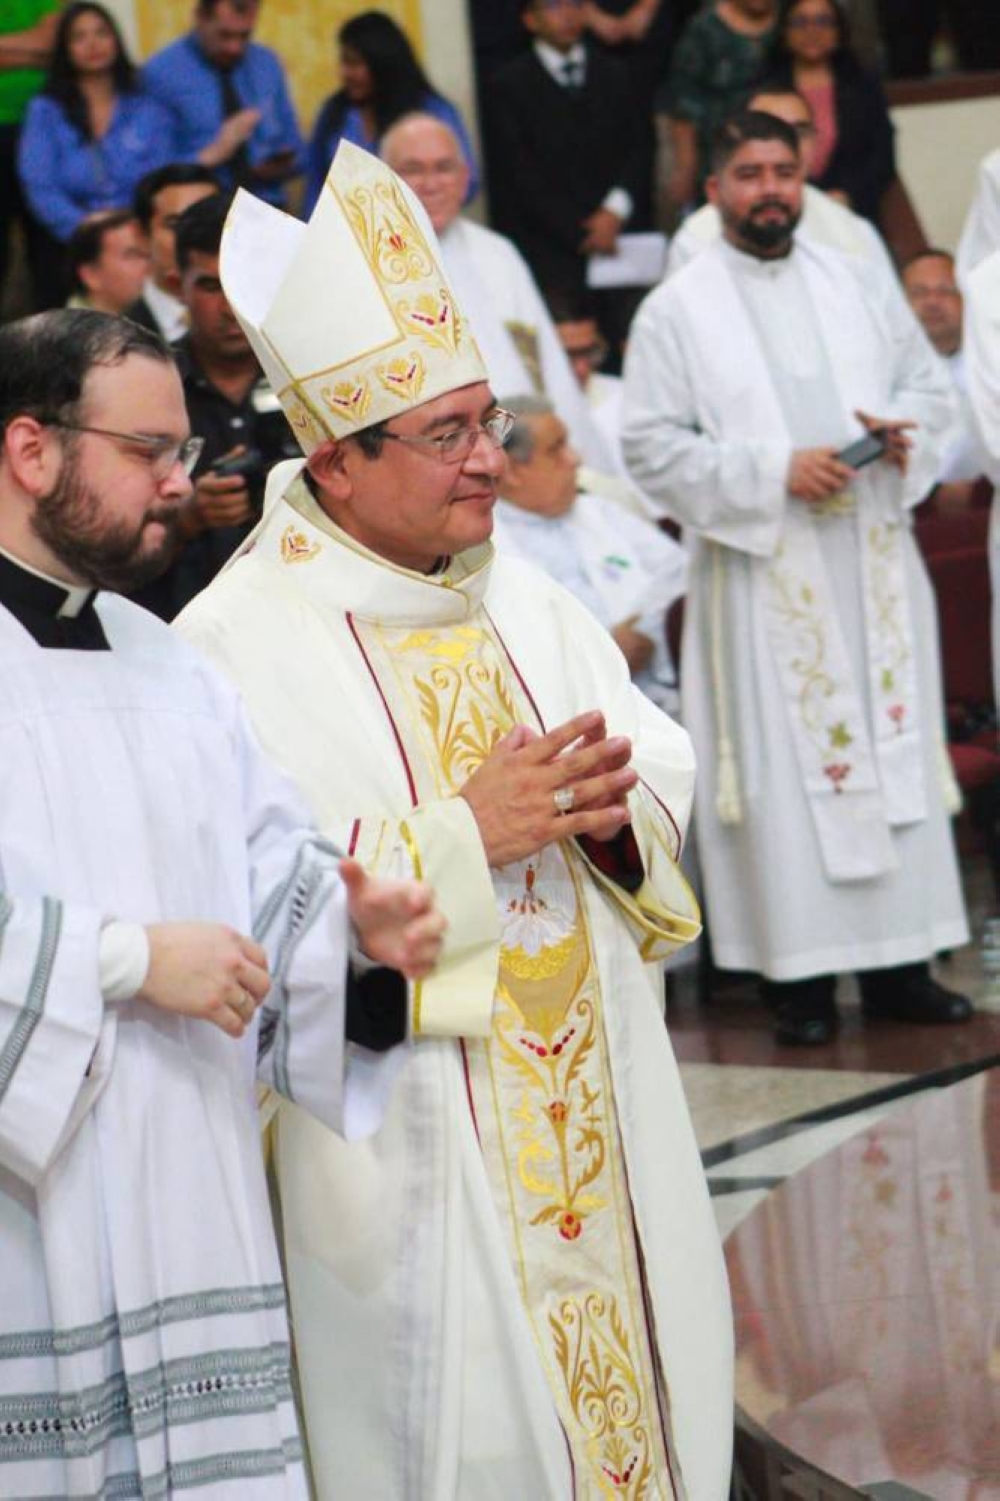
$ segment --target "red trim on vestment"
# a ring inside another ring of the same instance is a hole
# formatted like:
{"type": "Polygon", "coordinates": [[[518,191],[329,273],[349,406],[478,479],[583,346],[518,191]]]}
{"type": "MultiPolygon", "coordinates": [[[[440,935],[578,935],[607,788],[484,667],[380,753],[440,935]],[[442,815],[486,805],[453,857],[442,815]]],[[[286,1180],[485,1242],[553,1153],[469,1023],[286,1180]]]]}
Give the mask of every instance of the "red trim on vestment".
{"type": "Polygon", "coordinates": [[[389,721],[406,775],[410,793],[412,806],[417,806],[418,801],[415,783],[401,736],[371,662],[366,652],[356,629],[352,613],[347,611],[346,618],[349,628],[375,685],[389,721]]]}

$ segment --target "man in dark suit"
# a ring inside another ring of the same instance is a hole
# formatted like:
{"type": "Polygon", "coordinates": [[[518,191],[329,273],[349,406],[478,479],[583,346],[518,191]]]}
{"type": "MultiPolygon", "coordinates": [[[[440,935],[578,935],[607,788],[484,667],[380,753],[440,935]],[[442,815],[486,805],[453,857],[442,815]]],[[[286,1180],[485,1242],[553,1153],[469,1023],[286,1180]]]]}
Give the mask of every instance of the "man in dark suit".
{"type": "Polygon", "coordinates": [[[620,229],[634,226],[634,206],[642,194],[643,170],[642,139],[625,65],[584,44],[584,7],[580,0],[521,0],[521,18],[532,39],[531,48],[496,71],[489,87],[486,117],[493,223],[520,247],[543,291],[573,294],[584,290],[587,256],[614,251],[620,229]]]}

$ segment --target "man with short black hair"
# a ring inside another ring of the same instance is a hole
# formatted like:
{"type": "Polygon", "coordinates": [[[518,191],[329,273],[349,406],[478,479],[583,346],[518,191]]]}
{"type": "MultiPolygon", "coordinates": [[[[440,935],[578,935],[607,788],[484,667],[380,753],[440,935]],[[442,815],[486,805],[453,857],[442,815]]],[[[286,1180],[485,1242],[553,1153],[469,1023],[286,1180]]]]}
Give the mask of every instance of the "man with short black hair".
{"type": "Polygon", "coordinates": [[[968,930],[948,814],[954,790],[943,742],[937,635],[932,598],[907,516],[936,480],[942,443],[954,410],[946,374],[901,298],[885,295],[862,261],[795,236],[802,209],[803,174],[797,133],[773,115],[746,111],[720,129],[707,191],[722,218],[723,236],[648,297],[636,318],[627,354],[623,448],[638,485],[680,523],[692,552],[682,675],[683,718],[701,752],[697,815],[714,953],[721,968],[758,972],[777,1015],[779,1040],[802,1044],[826,1042],[836,1028],[836,975],[856,971],[868,1016],[919,1022],[964,1021],[972,1007],[931,979],[929,957],[966,941],[968,930]],[[862,437],[873,438],[868,466],[854,468],[847,451],[862,437]]]}
{"type": "Polygon", "coordinates": [[[237,1501],[305,1500],[307,1486],[292,1400],[288,1325],[260,1153],[253,1076],[317,1111],[334,1130],[370,1130],[379,1118],[383,1051],[403,1039],[407,998],[401,977],[369,961],[423,978],[435,961],[442,926],[426,890],[373,882],[316,835],[295,792],[261,755],[236,694],[163,624],[111,593],[139,583],[164,563],[196,453],[174,364],[161,340],[124,319],[64,309],[0,329],[0,847],[4,851],[0,900],[0,1218],[4,1287],[0,1321],[3,1491],[10,1496],[176,1495],[194,1486],[237,1501]]]}
{"type": "Polygon", "coordinates": [[[67,245],[67,261],[73,292],[68,305],[119,315],[127,314],[140,296],[149,264],[149,255],[136,218],[130,209],[93,214],[81,222],[74,231],[67,245]]]}
{"type": "Polygon", "coordinates": [[[175,252],[175,228],[180,215],[192,204],[219,191],[217,179],[209,168],[193,163],[173,163],[149,173],[138,184],[133,205],[136,217],[147,242],[150,256],[150,270],[140,299],[129,311],[129,316],[141,325],[158,333],[170,344],[182,336],[187,325],[187,311],[180,297],[175,252]]]}
{"type": "Polygon", "coordinates": [[[175,123],[178,154],[185,159],[195,159],[216,171],[223,187],[242,186],[273,203],[283,203],[285,182],[302,171],[303,145],[281,60],[272,50],[252,40],[259,9],[259,0],[196,0],[193,29],[152,56],[143,69],[143,87],[169,111],[175,123]]]}
{"type": "MultiPolygon", "coordinates": [[[[870,262],[880,273],[895,281],[896,273],[883,240],[871,223],[806,180],[803,191],[802,212],[799,232],[807,237],[870,262]]],[[[801,159],[807,178],[814,149],[815,125],[810,103],[796,88],[780,83],[765,83],[747,100],[746,109],[773,115],[793,128],[798,136],[801,159]]],[[[684,219],[671,239],[668,266],[671,274],[718,238],[722,232],[721,218],[715,205],[708,202],[684,219]]]]}
{"type": "Polygon", "coordinates": [[[224,294],[219,275],[219,247],[231,197],[216,193],[193,204],[177,221],[175,250],[181,297],[188,314],[188,330],[173,347],[181,377],[191,430],[205,442],[193,474],[194,492],[181,517],[179,531],[180,552],[171,567],[140,600],[166,619],[171,619],[211,580],[260,517],[266,474],[272,466],[299,451],[290,427],[224,294]],[[229,463],[232,472],[220,472],[216,467],[229,463]]]}

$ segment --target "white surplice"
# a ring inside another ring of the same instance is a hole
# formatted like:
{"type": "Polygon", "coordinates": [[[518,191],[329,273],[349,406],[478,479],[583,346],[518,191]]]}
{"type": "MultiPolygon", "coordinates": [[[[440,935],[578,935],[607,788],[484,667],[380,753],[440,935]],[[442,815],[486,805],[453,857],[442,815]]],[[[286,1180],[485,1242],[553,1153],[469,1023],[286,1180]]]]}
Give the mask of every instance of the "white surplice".
{"type": "Polygon", "coordinates": [[[541,294],[522,255],[508,238],[459,216],[439,237],[441,258],[460,305],[473,311],[475,336],[486,365],[493,392],[498,399],[539,393],[547,395],[569,430],[573,444],[586,464],[602,472],[613,469],[612,455],[591,416],[541,294]]]}
{"type": "MultiPolygon", "coordinates": [[[[966,280],[963,338],[966,389],[977,431],[986,454],[986,472],[996,491],[1000,489],[1000,244],[983,258],[971,271],[966,280]]],[[[1000,688],[1000,526],[996,496],[992,504],[989,546],[990,569],[993,592],[991,636],[995,695],[1000,688]]]]}
{"type": "Polygon", "coordinates": [[[696,933],[695,910],[675,864],[691,795],[692,764],[686,735],[633,688],[618,648],[571,596],[533,567],[476,548],[431,578],[392,566],[344,537],[295,479],[270,507],[250,547],[181,617],[177,625],[241,684],[262,741],[299,783],[321,828],[376,867],[418,870],[434,887],[449,923],[442,962],[414,999],[414,1040],[382,1130],[358,1149],[289,1108],[279,1112],[276,1151],[288,1276],[310,1461],[322,1501],[365,1490],[385,1501],[567,1501],[606,1495],[611,1472],[649,1496],[719,1501],[728,1494],[732,1390],[731,1316],[718,1239],[661,1008],[659,957],[696,933]],[[612,734],[629,734],[643,786],[632,796],[633,823],[646,879],[634,896],[596,871],[570,841],[504,870],[490,871],[476,825],[457,787],[516,719],[541,730],[599,704],[612,734]]]}
{"type": "Polygon", "coordinates": [[[183,1493],[244,1498],[306,1497],[306,1485],[292,1400],[285,1302],[263,1171],[255,1101],[255,1073],[339,1127],[345,1110],[344,983],[348,939],[345,901],[334,858],[311,839],[306,812],[292,786],[264,761],[233,690],[160,622],[124,600],[99,595],[97,609],[112,650],[42,650],[8,611],[0,609],[0,1320],[0,1492],[11,1497],[158,1497],[183,1493]],[[140,923],[197,919],[225,922],[265,942],[276,979],[257,1026],[239,1043],[209,1024],[134,1001],[105,1005],[99,983],[98,950],[102,923],[113,918],[140,923]]]}
{"type": "Polygon", "coordinates": [[[567,513],[556,517],[541,516],[502,500],[496,507],[493,540],[498,552],[531,561],[571,592],[609,631],[629,620],[654,643],[653,659],[633,680],[661,708],[671,712],[678,707],[677,674],[666,638],[666,614],[671,604],[686,593],[688,560],[682,546],[650,522],[626,512],[615,502],[582,492],[567,513]]]}
{"type": "Polygon", "coordinates": [[[966,941],[967,927],[948,817],[936,617],[928,579],[909,529],[909,509],[932,487],[953,408],[946,374],[909,311],[897,297],[875,298],[859,260],[799,240],[783,262],[760,262],[718,242],[651,295],[637,315],[627,358],[624,448],[639,484],[683,525],[692,558],[682,666],[683,715],[699,752],[698,827],[713,943],[719,964],[781,980],[912,962],[966,941]],[[844,503],[809,509],[789,497],[785,481],[794,448],[845,444],[859,434],[856,410],[918,422],[907,480],[881,463],[862,471],[844,503]],[[896,744],[874,695],[893,678],[875,670],[874,639],[895,633],[899,672],[909,678],[907,773],[887,781],[896,744]],[[802,634],[788,636],[781,661],[774,648],[773,609],[782,556],[795,537],[811,551],[816,577],[797,580],[783,603],[802,634]],[[807,712],[832,689],[828,661],[837,652],[853,683],[855,723],[809,724],[807,712]],[[875,538],[892,543],[898,574],[880,598],[878,569],[862,569],[862,555],[875,538]],[[802,743],[812,729],[827,747],[826,786],[802,777],[802,743]],[[854,757],[864,741],[877,747],[862,790],[854,757]],[[803,688],[798,704],[788,686],[797,673],[803,688]]]}
{"type": "Polygon", "coordinates": [[[956,270],[959,281],[964,290],[971,274],[980,263],[993,253],[1000,250],[1000,147],[987,155],[980,164],[976,192],[964,225],[956,257],[956,270]]]}

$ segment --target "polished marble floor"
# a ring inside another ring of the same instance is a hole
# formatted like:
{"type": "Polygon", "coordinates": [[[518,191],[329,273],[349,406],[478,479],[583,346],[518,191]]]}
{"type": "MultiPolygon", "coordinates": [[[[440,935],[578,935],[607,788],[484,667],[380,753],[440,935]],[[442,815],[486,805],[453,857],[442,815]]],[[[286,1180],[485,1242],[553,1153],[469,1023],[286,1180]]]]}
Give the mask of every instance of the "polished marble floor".
{"type": "Polygon", "coordinates": [[[842,979],[837,998],[842,1020],[837,1038],[824,1047],[801,1049],[775,1043],[769,1014],[758,1001],[753,980],[725,974],[713,976],[708,1000],[700,998],[695,967],[682,968],[672,979],[667,1001],[667,1020],[709,1180],[720,1231],[724,1236],[774,1188],[791,1175],[922,1092],[962,1079],[1000,1061],[1000,995],[992,992],[983,969],[979,940],[983,923],[998,908],[983,858],[973,857],[965,861],[964,873],[973,941],[936,966],[941,983],[969,995],[978,1009],[972,1021],[952,1028],[865,1022],[860,1013],[856,985],[851,978],[842,979]]]}

